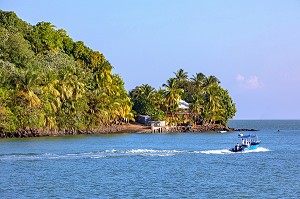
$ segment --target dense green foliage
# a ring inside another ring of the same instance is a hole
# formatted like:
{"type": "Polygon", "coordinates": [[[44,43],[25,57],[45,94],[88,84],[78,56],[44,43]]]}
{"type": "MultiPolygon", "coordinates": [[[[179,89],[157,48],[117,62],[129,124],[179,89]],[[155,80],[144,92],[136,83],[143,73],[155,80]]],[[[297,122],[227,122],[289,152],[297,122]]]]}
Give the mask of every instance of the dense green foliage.
{"type": "Polygon", "coordinates": [[[5,12],[0,10],[0,131],[10,132],[19,129],[26,129],[31,128],[38,129],[42,129],[46,131],[53,130],[96,130],[104,125],[109,125],[114,122],[123,118],[133,119],[133,115],[131,111],[132,104],[128,95],[124,87],[124,83],[120,76],[112,73],[112,66],[101,53],[92,50],[86,46],[81,41],[75,42],[68,36],[65,30],[61,29],[57,30],[51,23],[45,22],[41,22],[33,26],[21,20],[12,12],[5,12]]]}
{"type": "Polygon", "coordinates": [[[186,122],[204,122],[225,124],[236,112],[235,106],[227,90],[221,88],[219,80],[213,76],[206,77],[203,73],[199,73],[189,78],[188,73],[180,69],[173,78],[168,79],[161,89],[157,90],[148,85],[139,86],[132,90],[128,95],[124,87],[124,83],[120,76],[112,73],[112,67],[102,54],[89,48],[81,41],[74,42],[63,29],[58,29],[49,22],[41,22],[35,25],[31,25],[21,20],[12,12],[5,12],[0,10],[0,131],[11,132],[20,129],[37,129],[47,131],[58,131],[97,130],[105,125],[109,125],[125,118],[133,120],[133,113],[151,115],[154,120],[164,120],[173,125],[186,122]],[[187,113],[179,109],[179,99],[187,101],[191,107],[187,113]]]}
{"type": "Polygon", "coordinates": [[[157,91],[149,85],[145,85],[139,86],[129,92],[130,96],[134,104],[133,109],[135,111],[139,114],[146,114],[152,116],[154,120],[166,120],[171,124],[175,124],[189,122],[200,123],[220,123],[225,125],[229,119],[235,115],[236,111],[235,105],[232,100],[227,90],[223,89],[220,85],[220,81],[214,76],[206,77],[203,73],[198,73],[190,78],[188,77],[188,73],[180,69],[175,75],[175,77],[168,79],[166,83],[163,85],[164,89],[160,89],[157,91]],[[189,111],[185,112],[179,109],[179,100],[182,99],[189,103],[189,111]]]}

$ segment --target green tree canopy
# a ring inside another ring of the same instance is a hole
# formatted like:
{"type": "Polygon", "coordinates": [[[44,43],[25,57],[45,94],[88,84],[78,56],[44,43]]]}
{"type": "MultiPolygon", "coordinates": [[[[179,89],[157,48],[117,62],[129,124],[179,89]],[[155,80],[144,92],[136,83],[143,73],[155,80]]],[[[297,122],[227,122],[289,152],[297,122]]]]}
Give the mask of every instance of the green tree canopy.
{"type": "Polygon", "coordinates": [[[0,9],[0,131],[5,131],[10,132],[19,129],[27,129],[29,128],[46,130],[65,130],[69,131],[84,130],[96,130],[106,125],[110,125],[125,118],[129,119],[133,119],[132,108],[132,103],[124,87],[124,82],[120,76],[112,73],[113,67],[100,52],[94,51],[88,47],[81,41],[74,42],[67,34],[66,30],[60,29],[57,30],[55,26],[49,22],[40,22],[33,26],[23,21],[17,17],[15,13],[2,11],[0,9]]]}
{"type": "Polygon", "coordinates": [[[146,114],[154,117],[155,119],[157,114],[165,116],[160,118],[170,118],[167,120],[171,123],[183,122],[187,119],[180,114],[179,105],[180,100],[182,99],[189,103],[189,107],[190,109],[188,115],[190,121],[199,122],[219,123],[225,125],[230,118],[234,117],[236,110],[235,105],[229,94],[229,92],[221,87],[219,79],[214,76],[205,76],[202,72],[197,73],[190,78],[188,77],[188,73],[181,69],[174,73],[175,77],[169,78],[163,86],[164,89],[159,89],[157,92],[152,86],[146,85],[138,86],[130,92],[130,96],[134,105],[133,106],[133,110],[138,114],[146,114]]]}

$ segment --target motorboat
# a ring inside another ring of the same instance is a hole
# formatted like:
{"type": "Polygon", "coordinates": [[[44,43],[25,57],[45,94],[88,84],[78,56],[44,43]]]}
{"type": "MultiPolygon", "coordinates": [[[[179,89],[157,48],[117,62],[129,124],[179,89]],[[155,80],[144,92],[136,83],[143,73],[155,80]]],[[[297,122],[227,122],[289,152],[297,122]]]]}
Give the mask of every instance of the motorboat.
{"type": "Polygon", "coordinates": [[[239,138],[241,139],[241,143],[237,143],[234,147],[235,148],[230,149],[230,151],[235,152],[240,152],[249,150],[253,150],[258,148],[261,142],[261,140],[259,140],[257,135],[253,135],[249,134],[247,135],[239,134],[238,137],[239,138]]]}

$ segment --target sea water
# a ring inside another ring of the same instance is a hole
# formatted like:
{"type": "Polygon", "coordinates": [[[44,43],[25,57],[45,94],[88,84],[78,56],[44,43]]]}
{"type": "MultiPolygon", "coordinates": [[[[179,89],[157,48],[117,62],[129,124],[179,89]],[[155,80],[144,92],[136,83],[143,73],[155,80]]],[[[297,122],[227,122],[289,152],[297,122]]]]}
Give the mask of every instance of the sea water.
{"type": "Polygon", "coordinates": [[[244,133],[256,133],[262,142],[258,149],[251,151],[235,153],[229,151],[238,141],[238,132],[219,133],[215,132],[199,133],[153,134],[127,134],[71,136],[17,139],[0,139],[0,198],[156,198],[300,198],[300,121],[230,121],[227,125],[237,128],[253,128],[261,131],[244,133]]]}

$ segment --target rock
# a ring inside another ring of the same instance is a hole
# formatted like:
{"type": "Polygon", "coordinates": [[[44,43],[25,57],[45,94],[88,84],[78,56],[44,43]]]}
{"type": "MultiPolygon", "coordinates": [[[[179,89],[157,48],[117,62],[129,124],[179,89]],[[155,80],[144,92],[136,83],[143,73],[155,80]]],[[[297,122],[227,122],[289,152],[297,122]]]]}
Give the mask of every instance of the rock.
{"type": "Polygon", "coordinates": [[[253,129],[249,129],[243,128],[241,129],[234,129],[234,131],[258,131],[260,130],[253,129]]]}

